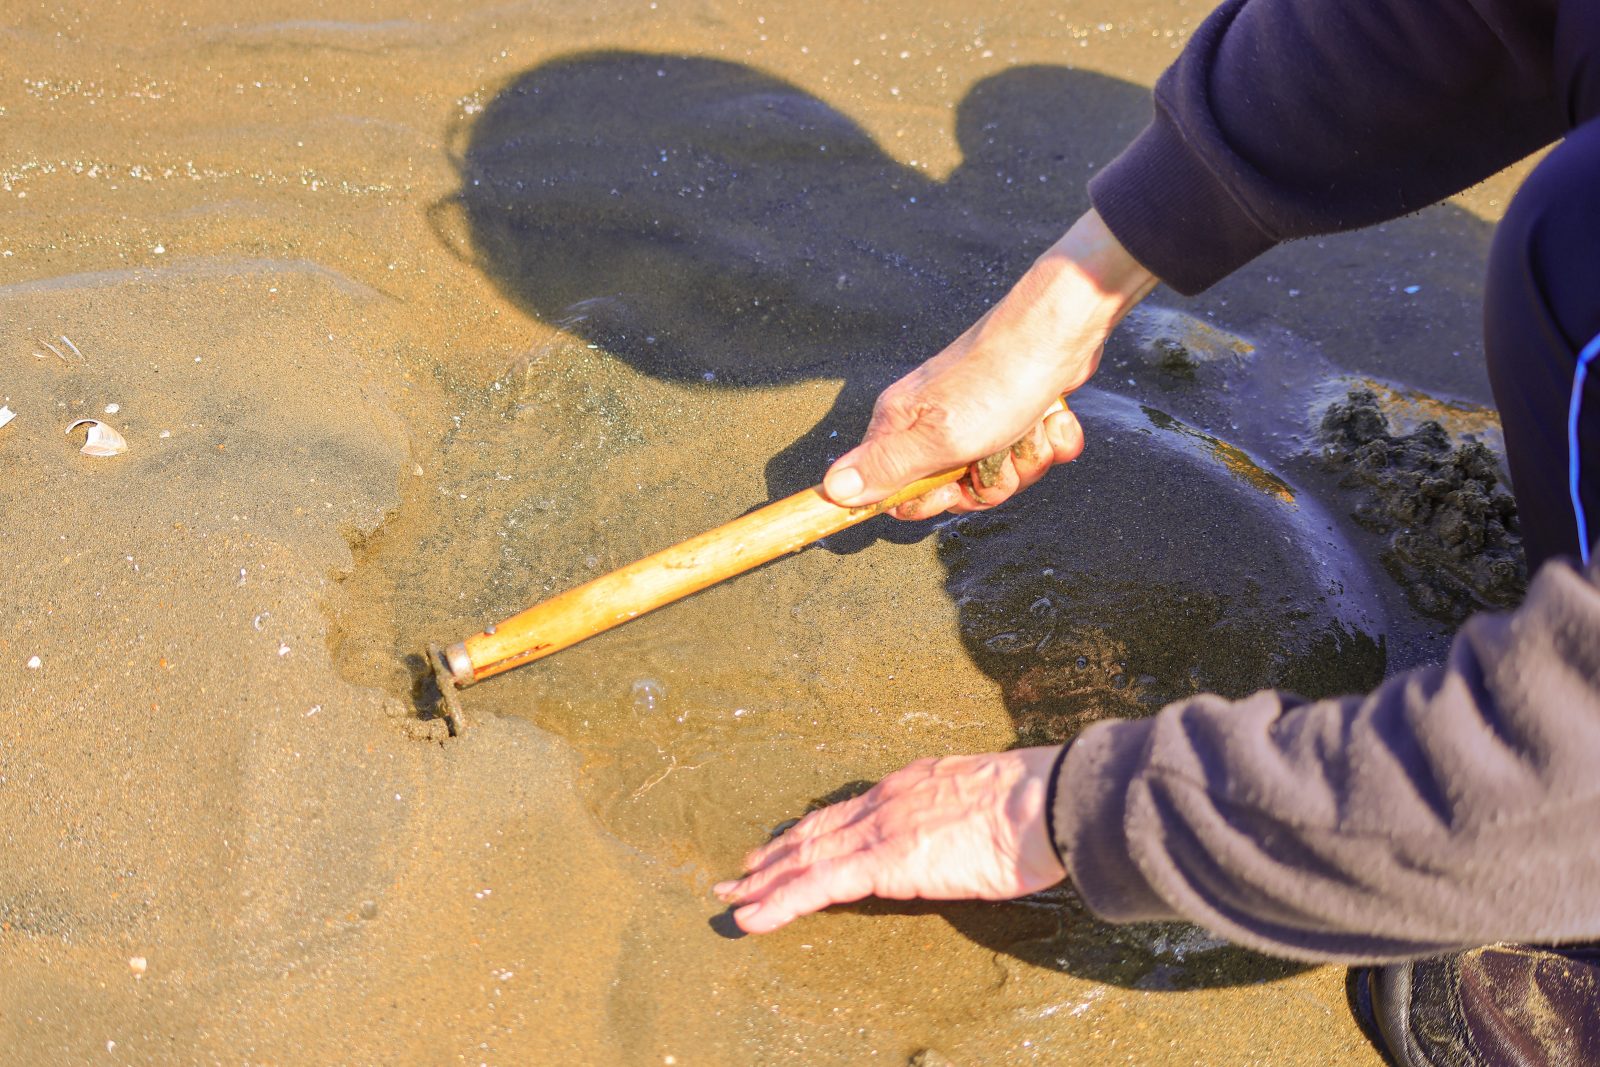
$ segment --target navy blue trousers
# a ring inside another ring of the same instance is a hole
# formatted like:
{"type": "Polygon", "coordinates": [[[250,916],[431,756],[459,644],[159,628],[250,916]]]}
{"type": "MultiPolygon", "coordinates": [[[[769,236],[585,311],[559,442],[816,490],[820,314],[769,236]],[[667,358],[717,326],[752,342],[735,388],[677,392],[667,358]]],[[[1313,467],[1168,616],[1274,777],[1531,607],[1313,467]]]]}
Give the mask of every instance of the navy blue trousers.
{"type": "MultiPolygon", "coordinates": [[[[1493,237],[1485,295],[1485,341],[1490,377],[1501,419],[1530,572],[1555,555],[1587,560],[1600,533],[1600,206],[1600,117],[1574,129],[1534,170],[1519,190],[1493,237]]],[[[1527,946],[1495,946],[1353,974],[1352,990],[1358,1017],[1398,1067],[1529,1067],[1533,1065],[1592,1063],[1600,1040],[1600,945],[1545,949],[1527,946]]]]}
{"type": "Polygon", "coordinates": [[[1600,119],[1593,119],[1571,132],[1534,170],[1518,191],[1496,231],[1490,257],[1485,297],[1485,344],[1492,387],[1501,418],[1530,573],[1552,555],[1586,559],[1600,532],[1600,356],[1600,176],[1600,119]]]}

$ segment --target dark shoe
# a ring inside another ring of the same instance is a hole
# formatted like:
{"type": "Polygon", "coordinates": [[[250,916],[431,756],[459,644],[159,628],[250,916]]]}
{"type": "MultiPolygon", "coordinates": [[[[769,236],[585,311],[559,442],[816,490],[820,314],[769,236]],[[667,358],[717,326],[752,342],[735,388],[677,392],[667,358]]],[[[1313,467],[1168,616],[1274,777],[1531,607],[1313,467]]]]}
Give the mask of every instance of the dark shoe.
{"type": "Polygon", "coordinates": [[[1352,1009],[1368,1037],[1394,1067],[1600,1067],[1600,943],[1562,948],[1499,944],[1426,960],[1351,971],[1348,988],[1352,1009]]]}

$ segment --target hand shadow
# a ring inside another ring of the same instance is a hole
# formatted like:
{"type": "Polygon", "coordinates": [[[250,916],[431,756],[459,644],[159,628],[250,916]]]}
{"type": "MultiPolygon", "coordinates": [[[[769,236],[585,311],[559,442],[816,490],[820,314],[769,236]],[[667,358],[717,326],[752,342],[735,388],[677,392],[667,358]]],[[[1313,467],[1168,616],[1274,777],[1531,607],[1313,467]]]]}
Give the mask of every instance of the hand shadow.
{"type": "MultiPolygon", "coordinates": [[[[1052,67],[1013,68],[977,83],[959,105],[956,128],[964,160],[943,183],[889,157],[858,124],[790,83],[719,59],[592,51],[528,70],[492,100],[467,131],[458,197],[478,265],[519,305],[655,377],[732,389],[756,389],[821,378],[844,383],[831,411],[766,466],[773,498],[815,483],[833,455],[861,435],[878,391],[963,331],[1086,206],[1085,178],[1132,137],[1150,112],[1146,89],[1092,73],[1052,67]]],[[[853,551],[877,538],[910,541],[936,531],[968,654],[998,683],[1025,742],[1060,738],[1097,717],[1148,714],[1164,702],[1202,689],[1237,696],[1268,685],[1312,695],[1367,688],[1383,673],[1385,621],[1364,566],[1322,509],[1241,451],[1163,412],[1093,388],[1074,395],[1096,442],[1065,478],[1049,477],[1029,492],[1029,504],[939,524],[874,522],[829,540],[831,551],[853,551]]],[[[928,905],[976,941],[1028,962],[1134,986],[1258,982],[1299,968],[1205,942],[1189,927],[1114,928],[1094,921],[1066,888],[1045,899],[1005,905],[928,905]]]]}

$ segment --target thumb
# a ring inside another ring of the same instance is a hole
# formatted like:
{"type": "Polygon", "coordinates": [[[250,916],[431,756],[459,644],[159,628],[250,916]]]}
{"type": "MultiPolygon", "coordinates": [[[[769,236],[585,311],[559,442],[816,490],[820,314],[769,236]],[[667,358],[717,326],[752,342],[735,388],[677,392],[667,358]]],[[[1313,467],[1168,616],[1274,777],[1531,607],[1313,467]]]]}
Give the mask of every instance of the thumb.
{"type": "Polygon", "coordinates": [[[854,507],[875,503],[935,469],[914,447],[915,436],[904,432],[893,434],[874,433],[870,432],[862,443],[838,459],[824,477],[823,485],[826,495],[837,504],[854,507]]]}

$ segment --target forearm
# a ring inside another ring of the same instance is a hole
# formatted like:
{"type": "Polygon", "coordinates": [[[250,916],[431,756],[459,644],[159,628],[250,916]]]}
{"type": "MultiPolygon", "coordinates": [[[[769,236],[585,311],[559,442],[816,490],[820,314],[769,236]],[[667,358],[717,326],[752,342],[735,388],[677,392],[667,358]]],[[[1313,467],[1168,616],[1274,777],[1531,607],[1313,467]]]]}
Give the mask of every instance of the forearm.
{"type": "Polygon", "coordinates": [[[1155,87],[1155,117],[1147,130],[1090,182],[1091,200],[1127,246],[1178,292],[1194,294],[1286,239],[1360,227],[1415,211],[1475,183],[1563,134],[1562,73],[1552,66],[1555,0],[1228,0],[1207,19],[1155,87]]]}

